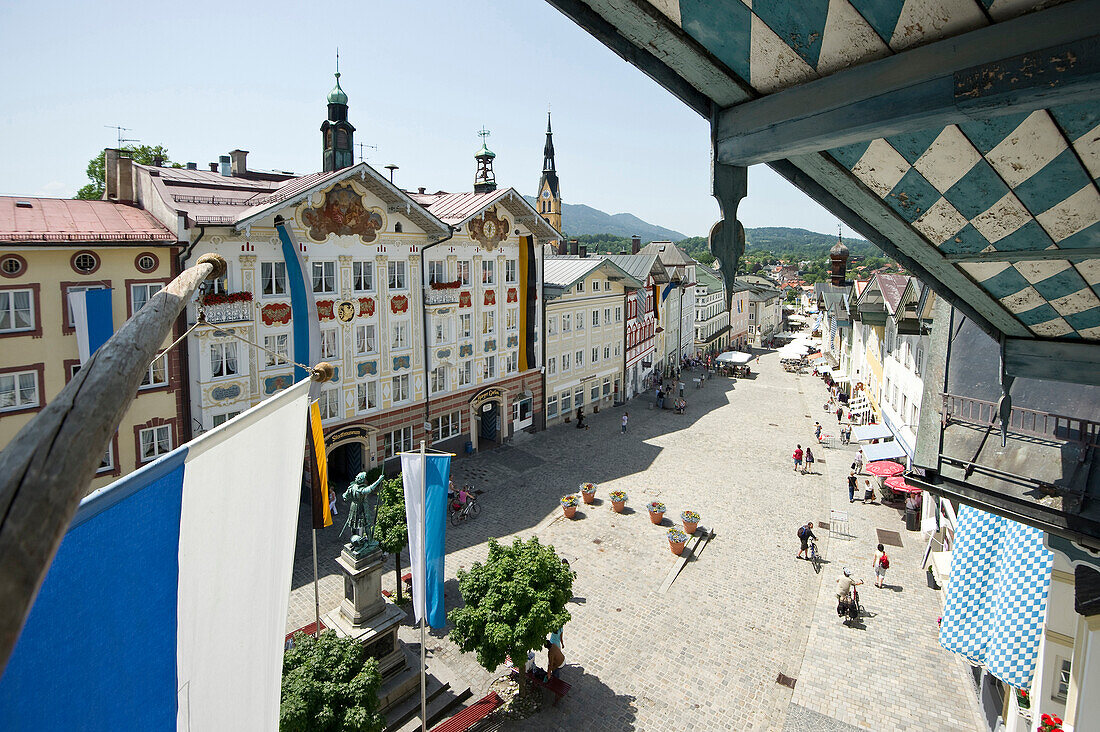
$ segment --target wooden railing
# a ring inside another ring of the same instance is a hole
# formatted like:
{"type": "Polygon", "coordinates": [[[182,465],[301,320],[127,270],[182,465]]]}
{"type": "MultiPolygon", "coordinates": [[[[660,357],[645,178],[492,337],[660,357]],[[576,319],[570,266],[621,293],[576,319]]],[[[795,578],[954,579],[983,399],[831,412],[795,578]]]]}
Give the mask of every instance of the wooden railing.
{"type": "MultiPolygon", "coordinates": [[[[1008,432],[1065,442],[1075,442],[1095,447],[1100,445],[1100,423],[1093,421],[1014,406],[1010,412],[1008,432]]],[[[998,412],[997,403],[978,399],[944,393],[943,398],[942,422],[944,427],[951,421],[988,426],[998,423],[998,412]]]]}

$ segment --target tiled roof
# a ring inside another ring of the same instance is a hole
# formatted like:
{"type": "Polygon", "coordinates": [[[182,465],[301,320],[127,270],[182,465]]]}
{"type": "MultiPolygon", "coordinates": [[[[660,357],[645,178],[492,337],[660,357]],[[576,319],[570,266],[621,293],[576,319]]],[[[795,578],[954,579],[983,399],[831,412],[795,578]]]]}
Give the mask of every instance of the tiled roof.
{"type": "Polygon", "coordinates": [[[415,193],[409,194],[411,198],[427,208],[435,216],[446,223],[454,226],[464,222],[505,196],[511,189],[507,188],[485,193],[468,192],[452,193],[420,194],[415,193]]]}
{"type": "Polygon", "coordinates": [[[888,274],[880,274],[875,276],[888,308],[891,313],[896,310],[907,285],[909,280],[908,275],[888,274]]]}
{"type": "Polygon", "coordinates": [[[131,241],[145,242],[152,241],[175,242],[176,237],[147,212],[133,206],[109,201],[16,197],[0,197],[0,240],[11,242],[55,242],[82,241],[86,242],[131,241]]]}

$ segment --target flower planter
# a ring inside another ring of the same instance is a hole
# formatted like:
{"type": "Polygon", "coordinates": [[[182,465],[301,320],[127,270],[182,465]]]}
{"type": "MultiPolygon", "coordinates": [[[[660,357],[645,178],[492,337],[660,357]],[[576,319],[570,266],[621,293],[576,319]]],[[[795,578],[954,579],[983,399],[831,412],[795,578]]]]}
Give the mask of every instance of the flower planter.
{"type": "Polygon", "coordinates": [[[700,518],[699,514],[693,511],[684,511],[681,515],[684,531],[690,535],[694,534],[697,529],[700,518]]]}
{"type": "Polygon", "coordinates": [[[622,513],[625,505],[625,501],[616,501],[612,500],[612,508],[614,512],[618,513],[622,513]]]}
{"type": "Polygon", "coordinates": [[[593,483],[586,483],[581,485],[581,494],[585,504],[593,504],[595,499],[596,487],[593,483]]]}
{"type": "Polygon", "coordinates": [[[653,524],[657,525],[661,524],[663,520],[664,514],[663,512],[656,512],[650,511],[649,515],[650,519],[653,524]]]}
{"type": "Polygon", "coordinates": [[[665,505],[663,503],[656,501],[652,501],[648,506],[650,520],[653,524],[658,525],[662,522],[666,509],[665,505]]]}
{"type": "Polygon", "coordinates": [[[575,514],[577,509],[576,505],[572,505],[568,506],[563,506],[563,510],[565,518],[573,518],[575,514]]]}
{"type": "Polygon", "coordinates": [[[612,505],[613,510],[617,513],[622,513],[628,495],[623,491],[617,490],[611,492],[609,495],[612,505]]]}
{"type": "Polygon", "coordinates": [[[565,517],[572,519],[575,513],[578,503],[576,495],[571,494],[561,498],[560,501],[565,517]]]}
{"type": "Polygon", "coordinates": [[[689,538],[688,534],[674,528],[667,531],[667,536],[669,543],[671,552],[677,556],[681,555],[689,538]]]}

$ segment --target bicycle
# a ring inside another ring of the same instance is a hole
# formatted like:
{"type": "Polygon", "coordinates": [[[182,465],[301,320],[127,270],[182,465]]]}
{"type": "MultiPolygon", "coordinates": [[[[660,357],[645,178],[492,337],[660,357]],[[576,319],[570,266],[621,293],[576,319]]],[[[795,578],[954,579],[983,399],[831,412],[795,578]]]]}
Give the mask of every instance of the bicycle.
{"type": "Polygon", "coordinates": [[[461,522],[469,518],[475,517],[479,515],[481,510],[473,493],[468,490],[469,486],[463,486],[466,491],[466,503],[459,507],[455,508],[455,501],[449,502],[449,521],[452,526],[456,526],[461,522]]]}
{"type": "Polygon", "coordinates": [[[813,565],[815,573],[819,573],[822,559],[818,552],[815,540],[811,538],[808,544],[809,559],[813,565]]]}

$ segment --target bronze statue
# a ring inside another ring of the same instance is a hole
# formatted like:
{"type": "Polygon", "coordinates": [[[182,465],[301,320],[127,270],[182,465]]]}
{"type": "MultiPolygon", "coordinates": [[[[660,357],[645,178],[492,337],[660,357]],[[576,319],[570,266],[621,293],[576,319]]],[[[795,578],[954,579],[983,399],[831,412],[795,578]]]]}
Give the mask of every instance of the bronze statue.
{"type": "Polygon", "coordinates": [[[361,557],[378,550],[380,546],[374,535],[378,506],[378,489],[383,479],[382,475],[372,484],[366,485],[367,477],[366,472],[360,472],[342,495],[349,504],[348,518],[341,532],[341,536],[349,535],[351,552],[361,557]]]}

